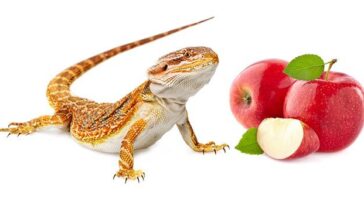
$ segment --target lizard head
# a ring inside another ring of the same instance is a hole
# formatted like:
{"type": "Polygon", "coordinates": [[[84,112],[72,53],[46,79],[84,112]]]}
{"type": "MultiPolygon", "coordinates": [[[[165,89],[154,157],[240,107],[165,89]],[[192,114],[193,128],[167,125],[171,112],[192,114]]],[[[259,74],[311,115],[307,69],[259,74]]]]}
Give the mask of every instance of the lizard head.
{"type": "Polygon", "coordinates": [[[219,61],[216,53],[208,47],[189,47],[168,54],[160,58],[156,64],[148,70],[148,77],[151,83],[150,86],[152,93],[162,98],[175,99],[181,101],[185,101],[199,91],[203,86],[209,82],[215,71],[219,61]]]}

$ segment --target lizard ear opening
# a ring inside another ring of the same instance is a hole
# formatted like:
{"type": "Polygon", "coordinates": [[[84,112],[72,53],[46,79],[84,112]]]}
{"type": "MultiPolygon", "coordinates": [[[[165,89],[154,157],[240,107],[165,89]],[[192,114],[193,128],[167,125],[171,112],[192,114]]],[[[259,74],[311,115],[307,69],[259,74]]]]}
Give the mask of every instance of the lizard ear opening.
{"type": "Polygon", "coordinates": [[[166,64],[159,64],[154,66],[148,70],[148,74],[155,75],[155,74],[159,74],[166,71],[168,69],[168,65],[166,64]]]}

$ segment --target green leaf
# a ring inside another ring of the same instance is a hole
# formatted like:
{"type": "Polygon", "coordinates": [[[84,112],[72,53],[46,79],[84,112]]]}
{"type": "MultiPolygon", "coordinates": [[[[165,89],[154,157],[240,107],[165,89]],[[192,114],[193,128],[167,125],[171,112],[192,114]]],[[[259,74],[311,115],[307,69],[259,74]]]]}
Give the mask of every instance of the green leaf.
{"type": "Polygon", "coordinates": [[[247,154],[252,154],[257,155],[262,154],[264,153],[262,149],[260,147],[257,142],[257,128],[249,128],[244,134],[239,143],[235,148],[240,151],[247,154]]]}
{"type": "Polygon", "coordinates": [[[316,79],[320,77],[324,70],[325,64],[321,57],[317,55],[311,54],[307,54],[296,57],[291,61],[290,61],[286,68],[284,69],[284,73],[285,73],[291,77],[300,80],[312,80],[316,79]]]}

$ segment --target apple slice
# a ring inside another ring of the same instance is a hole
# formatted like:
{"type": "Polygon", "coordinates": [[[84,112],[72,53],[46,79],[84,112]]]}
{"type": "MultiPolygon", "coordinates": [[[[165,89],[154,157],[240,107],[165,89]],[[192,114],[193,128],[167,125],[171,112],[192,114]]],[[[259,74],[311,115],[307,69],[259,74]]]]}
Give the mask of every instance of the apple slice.
{"type": "Polygon", "coordinates": [[[295,119],[271,118],[266,118],[259,126],[257,132],[257,141],[260,146],[265,153],[272,158],[277,159],[290,159],[302,157],[307,155],[318,150],[320,145],[319,139],[314,130],[307,125],[300,121],[295,119]]]}

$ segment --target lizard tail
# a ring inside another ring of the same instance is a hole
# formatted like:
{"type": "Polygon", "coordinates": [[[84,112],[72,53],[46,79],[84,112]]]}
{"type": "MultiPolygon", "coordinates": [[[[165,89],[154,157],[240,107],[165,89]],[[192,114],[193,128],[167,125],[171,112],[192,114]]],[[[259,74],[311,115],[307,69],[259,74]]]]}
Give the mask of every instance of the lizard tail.
{"type": "Polygon", "coordinates": [[[57,75],[49,84],[47,90],[47,95],[50,105],[55,108],[60,107],[65,103],[67,103],[71,96],[70,89],[71,84],[77,79],[84,73],[100,63],[120,53],[130,50],[134,48],[142,45],[156,40],[185,29],[191,27],[209,20],[213,18],[213,17],[194,23],[178,28],[162,33],[127,44],[116,47],[106,51],[82,61],[66,69],[57,75]]]}

